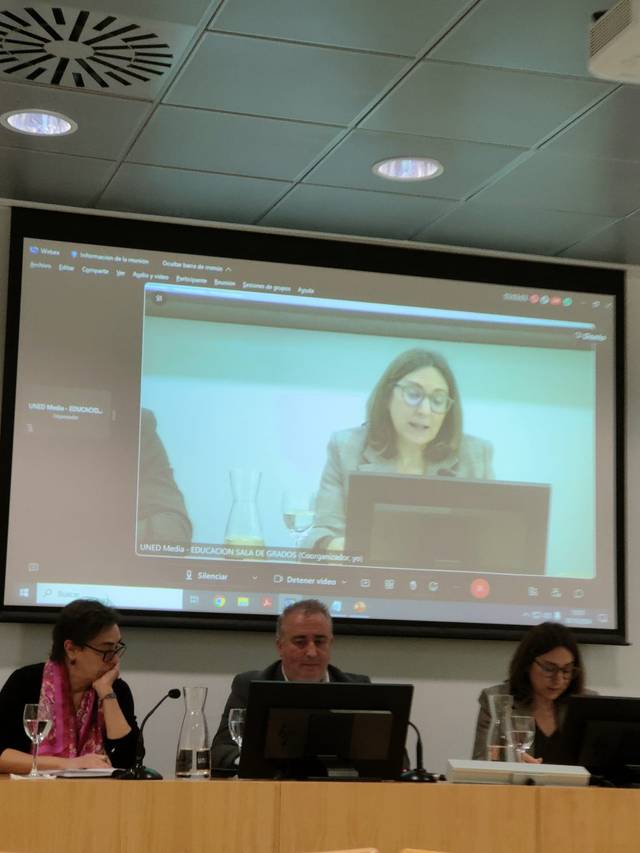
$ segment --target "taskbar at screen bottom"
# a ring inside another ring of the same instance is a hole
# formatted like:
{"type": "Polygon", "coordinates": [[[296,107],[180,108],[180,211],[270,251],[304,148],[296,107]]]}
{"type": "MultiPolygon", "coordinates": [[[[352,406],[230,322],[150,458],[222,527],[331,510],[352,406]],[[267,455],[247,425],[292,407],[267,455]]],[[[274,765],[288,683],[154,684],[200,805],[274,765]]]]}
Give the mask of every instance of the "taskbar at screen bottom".
{"type": "MultiPolygon", "coordinates": [[[[214,613],[232,615],[276,615],[293,603],[310,597],[304,594],[241,591],[144,587],[113,585],[40,582],[19,586],[7,599],[7,604],[15,605],[61,607],[78,598],[96,598],[116,608],[206,615],[214,613]]],[[[334,617],[365,620],[388,620],[398,622],[439,622],[529,626],[545,621],[560,622],[570,627],[615,630],[615,615],[604,608],[510,604],[482,601],[460,602],[413,600],[409,598],[384,599],[368,597],[317,595],[334,617]]]]}

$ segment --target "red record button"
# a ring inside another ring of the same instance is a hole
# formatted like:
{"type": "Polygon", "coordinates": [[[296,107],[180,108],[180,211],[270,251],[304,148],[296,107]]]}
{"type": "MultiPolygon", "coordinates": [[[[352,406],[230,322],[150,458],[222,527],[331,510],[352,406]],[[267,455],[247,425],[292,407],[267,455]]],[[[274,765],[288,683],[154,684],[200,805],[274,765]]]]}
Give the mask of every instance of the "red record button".
{"type": "Polygon", "coordinates": [[[485,578],[476,578],[471,582],[470,587],[471,594],[478,599],[484,599],[490,594],[490,584],[485,578]]]}

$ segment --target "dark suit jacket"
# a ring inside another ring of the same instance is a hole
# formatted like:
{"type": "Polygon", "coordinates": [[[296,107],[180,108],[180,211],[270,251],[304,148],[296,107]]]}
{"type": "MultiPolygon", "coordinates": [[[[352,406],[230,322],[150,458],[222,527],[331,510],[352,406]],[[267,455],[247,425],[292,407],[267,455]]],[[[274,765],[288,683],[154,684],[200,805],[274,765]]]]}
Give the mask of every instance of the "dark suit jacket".
{"type": "MultiPolygon", "coordinates": [[[[280,660],[276,661],[263,671],[249,671],[241,673],[235,676],[232,683],[231,693],[225,705],[218,729],[212,743],[212,765],[214,769],[223,768],[233,768],[239,755],[237,747],[231,737],[228,727],[228,715],[231,708],[247,708],[250,682],[258,680],[273,681],[284,681],[280,660]]],[[[370,683],[370,678],[365,675],[344,672],[329,664],[328,670],[329,680],[333,682],[352,683],[370,683]]]]}
{"type": "Polygon", "coordinates": [[[183,496],[176,483],[166,450],[157,432],[155,415],[149,410],[142,408],[141,413],[139,488],[137,539],[142,542],[161,542],[190,545],[192,536],[192,525],[188,515],[183,496]]]}

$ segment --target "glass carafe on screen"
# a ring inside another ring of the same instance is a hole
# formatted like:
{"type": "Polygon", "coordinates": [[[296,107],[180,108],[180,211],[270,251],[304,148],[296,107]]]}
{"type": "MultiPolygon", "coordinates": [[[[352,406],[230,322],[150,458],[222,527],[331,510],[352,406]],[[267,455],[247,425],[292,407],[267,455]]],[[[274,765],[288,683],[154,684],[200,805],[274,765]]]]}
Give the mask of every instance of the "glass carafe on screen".
{"type": "Polygon", "coordinates": [[[233,501],[229,515],[225,532],[225,545],[240,548],[259,548],[264,547],[264,538],[258,509],[257,500],[261,477],[261,472],[255,469],[235,468],[229,471],[233,501]]]}
{"type": "Polygon", "coordinates": [[[204,687],[183,687],[183,692],[185,704],[185,712],[180,731],[176,760],[176,777],[183,778],[209,778],[211,765],[209,738],[207,723],[204,711],[208,689],[204,687]]]}
{"type": "Polygon", "coordinates": [[[491,719],[487,735],[487,759],[491,761],[514,761],[516,757],[513,741],[512,712],[513,706],[513,697],[508,694],[489,694],[489,702],[491,719]]]}

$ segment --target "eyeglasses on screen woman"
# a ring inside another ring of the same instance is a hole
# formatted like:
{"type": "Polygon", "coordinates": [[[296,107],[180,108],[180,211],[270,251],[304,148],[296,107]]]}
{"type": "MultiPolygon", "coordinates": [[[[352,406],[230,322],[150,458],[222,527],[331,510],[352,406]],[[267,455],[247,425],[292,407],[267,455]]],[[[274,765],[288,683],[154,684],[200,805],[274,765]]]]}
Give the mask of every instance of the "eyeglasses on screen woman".
{"type": "Polygon", "coordinates": [[[397,383],[395,387],[399,390],[405,403],[412,408],[416,408],[422,404],[424,400],[428,401],[429,407],[432,413],[437,414],[444,414],[448,412],[454,401],[444,390],[437,390],[431,393],[427,393],[420,385],[410,382],[403,383],[397,383]]]}

